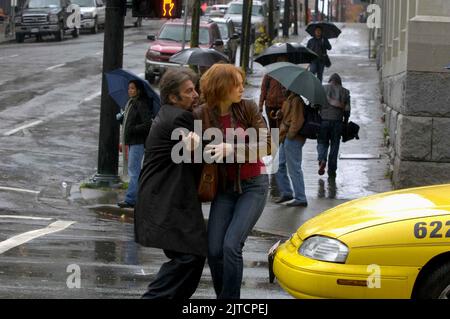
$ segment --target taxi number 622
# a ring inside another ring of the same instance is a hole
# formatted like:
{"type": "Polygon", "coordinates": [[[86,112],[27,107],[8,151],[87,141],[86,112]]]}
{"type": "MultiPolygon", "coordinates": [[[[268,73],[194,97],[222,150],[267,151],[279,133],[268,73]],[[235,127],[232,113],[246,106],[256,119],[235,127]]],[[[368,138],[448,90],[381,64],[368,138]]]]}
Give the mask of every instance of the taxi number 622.
{"type": "MultiPolygon", "coordinates": [[[[443,222],[439,221],[432,221],[429,225],[425,222],[419,222],[414,225],[414,236],[419,239],[422,239],[427,237],[432,238],[450,238],[450,227],[447,228],[449,229],[443,229],[443,222]]],[[[450,226],[450,220],[445,223],[445,226],[450,226]]]]}

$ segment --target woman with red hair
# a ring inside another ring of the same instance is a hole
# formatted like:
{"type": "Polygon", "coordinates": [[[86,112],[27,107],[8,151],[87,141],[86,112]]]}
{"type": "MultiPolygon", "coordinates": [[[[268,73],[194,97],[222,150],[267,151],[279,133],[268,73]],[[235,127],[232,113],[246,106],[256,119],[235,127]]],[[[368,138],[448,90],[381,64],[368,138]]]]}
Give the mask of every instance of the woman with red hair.
{"type": "Polygon", "coordinates": [[[256,223],[263,211],[268,193],[268,178],[261,158],[270,154],[270,138],[266,124],[256,104],[252,101],[242,99],[244,88],[244,75],[241,69],[229,64],[215,64],[202,76],[200,86],[204,103],[193,111],[197,118],[202,120],[203,129],[214,128],[221,130],[223,140],[216,144],[212,143],[205,146],[205,153],[218,163],[219,179],[219,191],[212,202],[208,222],[208,261],[217,298],[224,299],[239,299],[243,273],[242,250],[248,235],[256,223]],[[255,132],[258,138],[250,138],[251,132],[255,132]]]}

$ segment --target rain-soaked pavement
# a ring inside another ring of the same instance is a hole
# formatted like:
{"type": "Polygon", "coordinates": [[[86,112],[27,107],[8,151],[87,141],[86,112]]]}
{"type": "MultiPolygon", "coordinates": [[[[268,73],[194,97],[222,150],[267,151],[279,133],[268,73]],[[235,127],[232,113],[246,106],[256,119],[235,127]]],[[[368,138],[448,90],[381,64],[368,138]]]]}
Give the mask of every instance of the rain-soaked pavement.
{"type": "MultiPolygon", "coordinates": [[[[0,81],[0,253],[0,298],[135,298],[141,295],[165,259],[160,250],[140,247],[133,242],[132,214],[105,205],[115,203],[124,193],[116,192],[79,189],[80,185],[96,172],[101,78],[101,54],[103,37],[102,33],[95,35],[83,35],[76,39],[68,38],[61,43],[52,41],[0,44],[0,67],[2,71],[0,81]],[[74,288],[73,276],[79,270],[81,275],[80,288],[74,288]]],[[[361,125],[360,140],[341,144],[340,156],[354,158],[359,154],[374,155],[375,159],[341,159],[335,184],[317,175],[315,141],[308,141],[304,147],[303,166],[309,206],[303,210],[274,204],[270,196],[263,214],[244,248],[244,277],[242,298],[291,298],[276,284],[269,284],[266,253],[272,244],[281,238],[286,238],[308,219],[329,208],[351,199],[388,190],[392,187],[386,175],[388,162],[383,142],[383,127],[379,100],[378,77],[373,61],[367,59],[367,29],[362,25],[344,25],[341,37],[331,42],[334,48],[330,55],[334,66],[325,72],[325,80],[333,71],[341,74],[345,86],[350,89],[352,96],[352,120],[361,125]]],[[[124,67],[138,74],[143,74],[143,58],[147,45],[146,34],[156,32],[159,22],[147,22],[145,27],[126,29],[124,67]]],[[[257,100],[263,69],[256,63],[254,72],[248,79],[247,96],[257,100]]],[[[214,298],[209,269],[206,265],[202,279],[194,298],[214,298]]],[[[208,214],[208,205],[204,205],[205,219],[208,214]]]]}

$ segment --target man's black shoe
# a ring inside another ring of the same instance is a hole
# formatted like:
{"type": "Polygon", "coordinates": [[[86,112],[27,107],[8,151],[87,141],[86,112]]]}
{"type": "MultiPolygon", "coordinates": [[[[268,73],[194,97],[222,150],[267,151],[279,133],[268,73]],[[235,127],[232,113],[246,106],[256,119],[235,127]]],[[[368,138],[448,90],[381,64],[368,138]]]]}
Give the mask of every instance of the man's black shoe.
{"type": "Polygon", "coordinates": [[[307,207],[309,203],[305,202],[294,200],[295,201],[286,204],[286,206],[291,207],[307,207]]]}
{"type": "Polygon", "coordinates": [[[125,201],[122,201],[116,204],[121,208],[134,208],[134,204],[131,204],[125,201]]]}
{"type": "Polygon", "coordinates": [[[275,201],[275,203],[280,204],[291,200],[294,198],[291,196],[282,196],[282,197],[275,201]]]}

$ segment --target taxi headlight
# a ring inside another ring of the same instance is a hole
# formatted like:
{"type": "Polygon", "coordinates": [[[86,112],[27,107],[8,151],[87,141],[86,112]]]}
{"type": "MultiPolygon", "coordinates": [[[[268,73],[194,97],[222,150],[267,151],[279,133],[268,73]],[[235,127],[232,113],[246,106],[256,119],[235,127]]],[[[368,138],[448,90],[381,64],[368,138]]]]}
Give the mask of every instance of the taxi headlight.
{"type": "Polygon", "coordinates": [[[304,241],[300,247],[298,251],[303,256],[313,259],[323,261],[339,263],[345,263],[348,253],[348,247],[340,241],[326,237],[320,236],[313,236],[304,241]]]}

